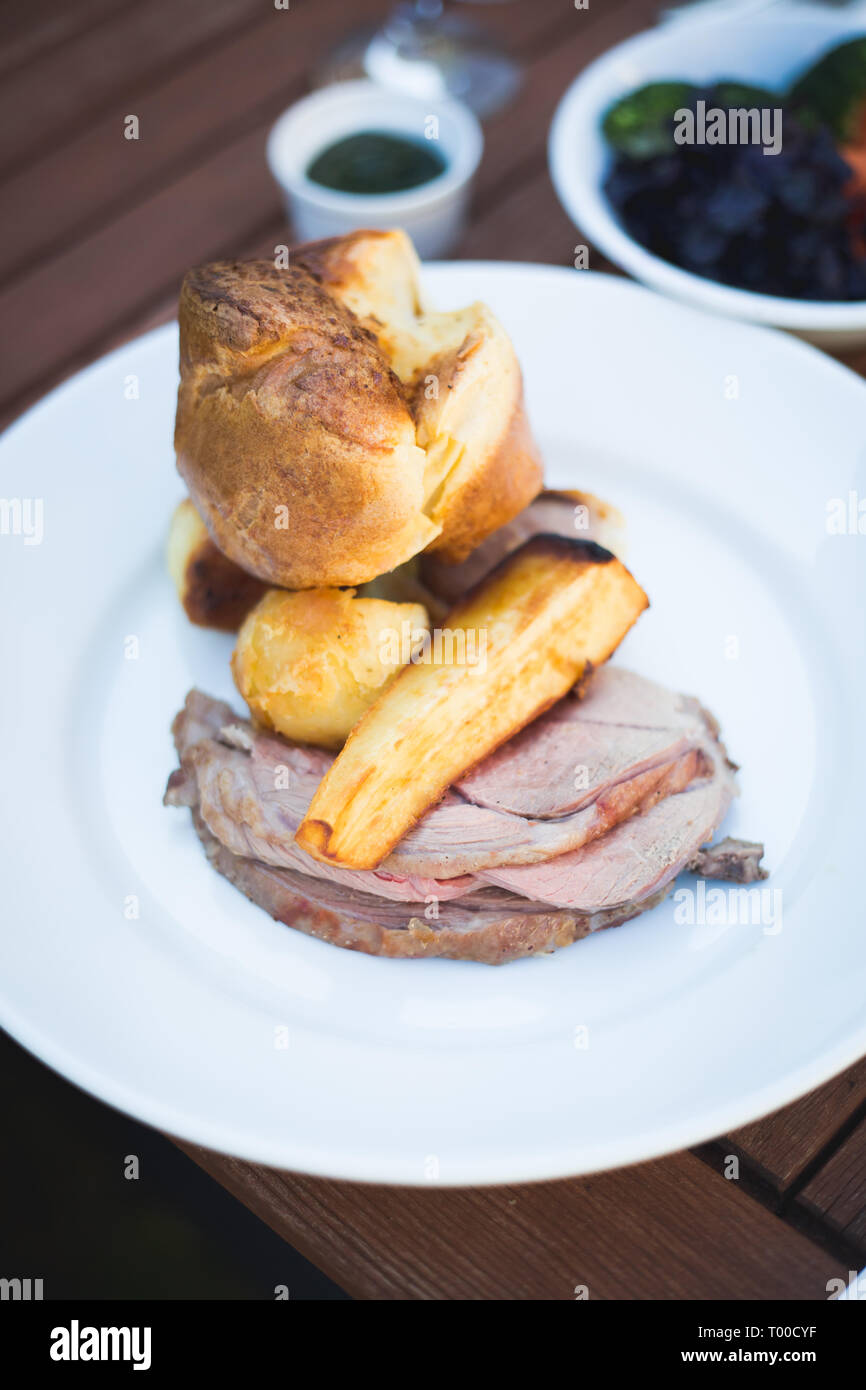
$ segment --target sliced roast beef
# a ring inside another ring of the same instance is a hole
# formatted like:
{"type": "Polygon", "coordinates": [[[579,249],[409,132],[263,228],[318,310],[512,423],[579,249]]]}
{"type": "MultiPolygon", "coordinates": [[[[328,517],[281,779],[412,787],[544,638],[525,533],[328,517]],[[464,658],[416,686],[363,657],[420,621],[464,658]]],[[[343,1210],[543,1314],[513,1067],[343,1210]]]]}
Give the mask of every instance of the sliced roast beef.
{"type": "Polygon", "coordinates": [[[496,965],[535,954],[545,954],[603,928],[619,925],[660,902],[668,892],[668,886],[640,902],[597,914],[558,911],[491,888],[439,906],[418,905],[417,913],[376,896],[352,891],[342,885],[232,854],[208,829],[194,811],[194,822],[212,866],[250,899],[278,921],[328,943],[369,954],[400,958],[443,957],[496,965]]]}
{"type": "MultiPolygon", "coordinates": [[[[605,791],[639,775],[663,767],[670,767],[690,752],[705,750],[717,731],[694,700],[673,693],[625,669],[607,666],[595,673],[581,697],[569,696],[559,702],[546,716],[527,727],[454,785],[473,804],[536,819],[560,818],[591,804],[605,791]]],[[[708,775],[713,767],[708,756],[702,770],[708,775]]]]}
{"type": "Polygon", "coordinates": [[[193,690],[173,726],[181,767],[170,777],[166,803],[188,806],[213,866],[281,922],[351,949],[396,956],[449,956],[494,963],[555,949],[595,930],[627,920],[661,901],[682,868],[748,882],[763,875],[760,846],[729,840],[705,850],[736,792],[733,773],[713,719],[696,703],[617,668],[598,671],[581,699],[569,697],[461,780],[411,831],[377,871],[352,871],[318,863],[297,846],[293,837],[332,756],[255,730],[227,705],[193,690]]]}
{"type": "Polygon", "coordinates": [[[700,846],[711,838],[728,809],[734,790],[731,776],[720,770],[716,776],[697,782],[684,791],[662,800],[642,815],[636,815],[580,850],[560,855],[543,864],[487,869],[482,879],[525,897],[560,907],[571,907],[585,912],[604,911],[629,901],[638,902],[669,882],[691,864],[700,846]]]}
{"type": "Polygon", "coordinates": [[[238,720],[229,706],[193,690],[173,727],[182,767],[170,777],[165,799],[167,804],[194,806],[211,833],[233,853],[295,870],[360,891],[372,891],[397,901],[422,901],[433,894],[443,900],[463,894],[476,886],[472,877],[456,878],[444,884],[420,878],[399,878],[337,868],[314,861],[295,843],[294,836],[319,782],[333,759],[327,753],[254,732],[248,722],[238,720]]]}
{"type": "Polygon", "coordinates": [[[193,691],[173,727],[182,769],[171,777],[167,802],[194,806],[207,828],[231,853],[396,902],[461,899],[491,884],[526,898],[589,913],[645,898],[668,882],[691,861],[719,824],[736,789],[711,719],[696,705],[628,672],[607,668],[597,673],[584,700],[567,699],[466,778],[417,824],[378,871],[356,871],[318,863],[297,846],[293,836],[332,757],[256,731],[223,703],[193,691]]]}
{"type": "Polygon", "coordinates": [[[564,701],[515,740],[516,754],[503,749],[451,792],[417,824],[378,870],[358,872],[317,864],[295,843],[294,834],[332,757],[256,731],[235,716],[229,706],[193,691],[173,728],[185,776],[196,781],[195,791],[172,784],[168,799],[176,803],[193,796],[209,829],[232,851],[341,882],[402,901],[417,901],[434,894],[445,900],[472,890],[472,877],[496,866],[537,863],[576,849],[712,771],[719,750],[696,706],[687,710],[653,684],[627,672],[597,672],[591,698],[564,701]],[[673,728],[606,728],[598,717],[605,709],[605,691],[618,720],[628,712],[627,686],[633,720],[668,717],[673,728]],[[527,797],[520,795],[520,776],[534,768],[533,783],[546,798],[531,794],[542,814],[533,817],[527,797]],[[669,712],[659,696],[671,701],[669,712]]]}

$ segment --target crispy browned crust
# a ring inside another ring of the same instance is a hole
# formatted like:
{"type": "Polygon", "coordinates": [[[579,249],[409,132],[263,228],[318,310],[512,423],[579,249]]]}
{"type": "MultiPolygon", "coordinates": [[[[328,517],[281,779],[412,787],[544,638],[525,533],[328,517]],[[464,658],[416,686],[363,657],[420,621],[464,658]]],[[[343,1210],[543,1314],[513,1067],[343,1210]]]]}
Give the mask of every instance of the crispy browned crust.
{"type": "Polygon", "coordinates": [[[197,625],[228,632],[236,632],[247,615],[263,596],[267,588],[265,583],[249,574],[222,554],[211,539],[207,538],[199,544],[189,557],[185,574],[186,584],[182,600],[184,609],[190,621],[197,625]]]}
{"type": "Polygon", "coordinates": [[[216,263],[188,273],[180,297],[181,374],[175,439],[179,469],[216,544],[229,558],[267,582],[291,588],[364,582],[397,565],[425,545],[433,528],[421,517],[423,457],[415,446],[414,424],[404,391],[373,338],[346,308],[301,268],[278,270],[269,261],[216,263]]]}
{"type": "Polygon", "coordinates": [[[292,261],[313,275],[319,283],[330,289],[345,290],[349,285],[355,274],[354,249],[373,238],[387,240],[387,233],[371,229],[362,229],[349,234],[322,239],[304,244],[292,250],[292,261]]]}
{"type": "Polygon", "coordinates": [[[212,866],[235,885],[242,893],[285,925],[333,945],[371,955],[403,959],[442,958],[467,960],[489,965],[504,964],[523,957],[546,954],[571,944],[595,931],[622,924],[658,904],[668,894],[670,884],[638,904],[630,904],[595,916],[529,905],[526,911],[479,912],[477,927],[449,926],[449,903],[441,904],[436,921],[412,915],[412,905],[406,904],[406,926],[397,928],[376,921],[376,908],[347,903],[345,912],[332,910],[315,901],[312,881],[309,894],[303,891],[302,875],[235,856],[210,834],[197,812],[193,810],[193,822],[212,866]]]}
{"type": "Polygon", "coordinates": [[[222,554],[212,540],[190,499],[186,498],[179,505],[173,514],[167,539],[166,552],[167,567],[176,587],[179,598],[189,619],[197,625],[228,631],[236,631],[249,611],[256,605],[266,590],[266,586],[222,554]]]}
{"type": "MultiPolygon", "coordinates": [[[[292,262],[306,271],[322,286],[339,297],[350,293],[358,282],[359,269],[377,242],[384,250],[392,239],[392,232],[372,229],[361,229],[351,233],[307,243],[293,249],[291,255],[292,262]]],[[[375,319],[366,325],[375,333],[375,319]]],[[[416,298],[414,308],[420,308],[416,298]]]]}

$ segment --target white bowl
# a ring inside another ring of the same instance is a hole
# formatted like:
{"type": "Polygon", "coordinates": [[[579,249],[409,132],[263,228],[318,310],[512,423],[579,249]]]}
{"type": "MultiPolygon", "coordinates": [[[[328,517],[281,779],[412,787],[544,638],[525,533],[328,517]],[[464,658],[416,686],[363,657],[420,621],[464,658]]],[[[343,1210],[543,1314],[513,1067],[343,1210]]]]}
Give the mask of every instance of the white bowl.
{"type": "Polygon", "coordinates": [[[469,108],[454,100],[420,99],[387,89],[369,81],[361,80],[330,85],[297,102],[282,115],[271,130],[267,144],[267,160],[281,191],[298,239],[306,241],[344,233],[360,227],[388,228],[401,227],[409,233],[422,259],[438,259],[452,248],[462,232],[471,185],[483,151],[483,137],[479,123],[469,108]],[[358,195],[325,188],[309,179],[306,172],[313,157],[343,137],[365,131],[385,131],[418,139],[426,139],[432,117],[438,124],[437,144],[447,166],[440,175],[418,187],[392,194],[358,195]]]}
{"type": "Polygon", "coordinates": [[[611,103],[649,81],[683,78],[701,84],[724,78],[741,79],[772,88],[782,88],[828,48],[866,29],[863,7],[858,14],[804,8],[761,18],[686,20],[643,33],[609,50],[571,85],[559,105],[551,127],[548,151],[551,176],[560,201],[586,238],[617,265],[651,287],[714,312],[790,330],[823,347],[841,349],[866,345],[866,304],[803,301],[732,288],[677,267],[648,251],[625,231],[602,189],[612,158],[600,126],[611,103]]]}

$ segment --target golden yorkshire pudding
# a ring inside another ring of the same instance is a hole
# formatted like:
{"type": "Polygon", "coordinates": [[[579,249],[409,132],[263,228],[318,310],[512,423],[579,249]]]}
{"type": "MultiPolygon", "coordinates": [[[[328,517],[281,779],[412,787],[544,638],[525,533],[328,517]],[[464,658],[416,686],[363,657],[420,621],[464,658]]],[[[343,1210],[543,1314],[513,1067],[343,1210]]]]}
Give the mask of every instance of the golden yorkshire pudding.
{"type": "Polygon", "coordinates": [[[175,438],[178,468],[218,549],[241,567],[271,584],[293,589],[360,584],[384,574],[427,548],[455,563],[524,507],[541,488],[541,463],[525,417],[520,369],[510,340],[492,313],[481,303],[449,314],[427,311],[419,299],[417,256],[404,232],[359,232],[293,250],[289,269],[277,269],[271,261],[217,263],[188,272],[180,296],[181,377],[175,438]]]}

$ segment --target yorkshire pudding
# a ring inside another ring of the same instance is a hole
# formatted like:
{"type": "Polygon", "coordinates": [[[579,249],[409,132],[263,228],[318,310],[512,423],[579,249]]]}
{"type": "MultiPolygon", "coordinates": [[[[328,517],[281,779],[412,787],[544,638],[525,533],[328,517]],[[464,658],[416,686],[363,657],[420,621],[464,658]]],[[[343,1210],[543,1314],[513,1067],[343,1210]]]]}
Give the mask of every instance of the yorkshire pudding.
{"type": "Polygon", "coordinates": [[[277,269],[271,261],[217,262],[188,272],[180,296],[181,375],[175,438],[179,471],[215,543],[226,556],[267,583],[294,589],[366,583],[428,548],[447,562],[459,562],[488,535],[524,508],[541,487],[541,463],[525,417],[520,369],[510,340],[492,313],[481,303],[452,313],[427,312],[419,300],[417,256],[404,232],[359,232],[293,250],[288,269],[277,269]]]}

